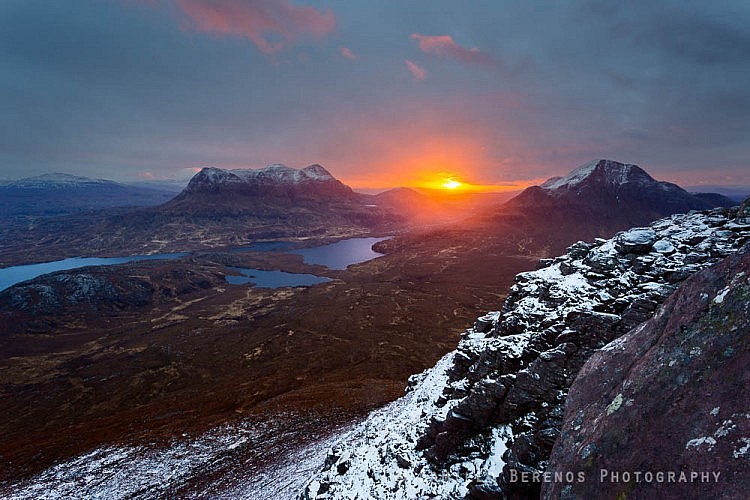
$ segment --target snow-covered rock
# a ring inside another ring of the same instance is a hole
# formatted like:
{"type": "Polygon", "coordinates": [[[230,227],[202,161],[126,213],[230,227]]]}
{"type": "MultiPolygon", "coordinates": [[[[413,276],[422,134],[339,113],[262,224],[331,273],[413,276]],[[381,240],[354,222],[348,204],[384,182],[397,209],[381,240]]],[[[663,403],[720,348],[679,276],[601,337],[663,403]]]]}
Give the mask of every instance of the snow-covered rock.
{"type": "Polygon", "coordinates": [[[634,228],[619,234],[616,238],[616,247],[618,252],[626,254],[628,253],[645,254],[649,252],[656,241],[656,233],[653,229],[647,228],[634,228]]]}
{"type": "Polygon", "coordinates": [[[436,468],[414,446],[432,418],[445,418],[451,410],[451,405],[440,404],[439,398],[449,381],[447,371],[454,363],[454,352],[442,358],[434,367],[410,379],[408,392],[404,397],[374,412],[330,450],[320,473],[308,483],[300,498],[309,499],[334,497],[352,499],[382,498],[407,499],[434,497],[445,498],[460,498],[468,493],[470,480],[479,477],[491,478],[500,472],[502,465],[498,458],[503,454],[505,441],[509,436],[505,429],[494,429],[486,442],[487,449],[483,451],[484,459],[469,459],[448,469],[436,468]]]}
{"type": "Polygon", "coordinates": [[[501,311],[484,315],[464,333],[456,351],[449,354],[434,367],[411,381],[407,396],[374,413],[333,448],[319,471],[310,481],[300,498],[332,499],[347,498],[454,498],[472,495],[478,498],[500,498],[505,495],[539,495],[539,482],[511,482],[512,474],[545,472],[551,448],[559,436],[567,391],[581,367],[592,354],[650,317],[683,279],[735,252],[750,239],[750,228],[736,227],[737,209],[718,209],[668,217],[645,227],[617,234],[613,239],[574,244],[566,255],[544,261],[542,269],[519,274],[501,311]]]}
{"type": "Polygon", "coordinates": [[[238,169],[228,170],[211,167],[205,167],[196,176],[203,174],[200,178],[203,182],[221,183],[226,182],[244,182],[249,183],[258,182],[292,184],[314,181],[335,181],[334,177],[320,165],[311,165],[302,169],[294,169],[281,164],[273,164],[260,169],[238,169]]]}

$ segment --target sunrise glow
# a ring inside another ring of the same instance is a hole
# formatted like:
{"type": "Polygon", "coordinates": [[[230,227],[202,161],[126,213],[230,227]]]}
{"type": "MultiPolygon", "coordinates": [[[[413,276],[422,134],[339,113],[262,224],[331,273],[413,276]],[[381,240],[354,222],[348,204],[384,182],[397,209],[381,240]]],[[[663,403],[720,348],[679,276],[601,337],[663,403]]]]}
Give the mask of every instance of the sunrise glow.
{"type": "Polygon", "coordinates": [[[448,189],[453,190],[458,188],[462,186],[462,183],[453,179],[449,178],[444,181],[441,186],[445,189],[448,189]]]}

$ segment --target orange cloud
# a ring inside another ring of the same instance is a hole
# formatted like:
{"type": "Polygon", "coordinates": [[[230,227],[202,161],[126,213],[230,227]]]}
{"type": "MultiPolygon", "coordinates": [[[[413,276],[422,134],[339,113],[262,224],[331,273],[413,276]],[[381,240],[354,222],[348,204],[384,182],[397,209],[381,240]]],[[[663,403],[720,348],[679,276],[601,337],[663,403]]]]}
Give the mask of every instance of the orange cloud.
{"type": "Polygon", "coordinates": [[[426,70],[409,60],[404,60],[408,68],[415,80],[420,81],[424,80],[426,76],[426,70]]]}
{"type": "Polygon", "coordinates": [[[431,36],[414,33],[409,37],[418,41],[420,50],[425,53],[432,54],[445,58],[452,58],[461,62],[491,66],[498,64],[492,57],[482,52],[477,48],[465,48],[460,46],[454,41],[450,35],[431,36]]]}
{"type": "Polygon", "coordinates": [[[186,26],[199,32],[215,33],[221,35],[243,37],[249,39],[264,53],[271,54],[283,49],[287,44],[302,36],[321,38],[330,33],[335,27],[335,17],[331,11],[320,12],[311,7],[296,6],[285,0],[177,0],[177,4],[187,17],[186,26]]]}
{"type": "Polygon", "coordinates": [[[339,51],[342,56],[348,59],[352,60],[356,60],[358,58],[357,57],[349,48],[345,47],[341,47],[339,51]]]}

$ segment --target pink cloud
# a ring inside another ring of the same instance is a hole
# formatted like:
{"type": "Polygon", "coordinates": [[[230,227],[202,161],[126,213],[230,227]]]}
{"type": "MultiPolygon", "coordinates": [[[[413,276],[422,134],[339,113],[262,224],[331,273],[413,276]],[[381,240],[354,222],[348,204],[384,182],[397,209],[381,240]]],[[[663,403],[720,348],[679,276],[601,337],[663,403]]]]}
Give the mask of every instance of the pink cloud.
{"type": "Polygon", "coordinates": [[[409,60],[404,60],[408,68],[415,80],[420,81],[424,80],[426,76],[426,70],[409,60]]]}
{"type": "Polygon", "coordinates": [[[349,48],[345,47],[341,47],[339,51],[340,51],[341,55],[346,58],[351,60],[355,60],[358,58],[357,57],[349,48]]]}
{"type": "Polygon", "coordinates": [[[187,17],[185,26],[196,31],[228,36],[244,37],[251,41],[264,53],[271,54],[283,49],[286,45],[300,37],[322,38],[333,30],[336,24],[334,14],[329,10],[322,12],[311,7],[297,6],[285,0],[176,0],[178,6],[187,17]]]}
{"type": "Polygon", "coordinates": [[[433,36],[414,33],[409,37],[418,41],[420,50],[425,53],[432,54],[445,58],[452,58],[462,62],[476,64],[492,66],[498,63],[490,56],[482,52],[477,48],[468,48],[462,47],[455,42],[450,35],[445,35],[433,36]]]}
{"type": "Polygon", "coordinates": [[[139,178],[148,180],[152,180],[156,178],[154,174],[153,173],[144,171],[145,172],[139,172],[137,175],[139,178]]]}

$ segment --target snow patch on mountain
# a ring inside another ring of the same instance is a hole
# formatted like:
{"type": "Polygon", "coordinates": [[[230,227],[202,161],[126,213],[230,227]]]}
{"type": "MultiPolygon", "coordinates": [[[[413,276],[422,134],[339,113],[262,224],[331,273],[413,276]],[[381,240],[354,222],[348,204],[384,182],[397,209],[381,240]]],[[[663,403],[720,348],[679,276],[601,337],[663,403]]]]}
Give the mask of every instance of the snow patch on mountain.
{"type": "Polygon", "coordinates": [[[548,190],[554,190],[562,188],[573,188],[583,183],[588,179],[596,172],[600,172],[605,175],[606,179],[610,182],[616,185],[622,185],[644,175],[654,182],[656,182],[636,165],[621,163],[609,160],[595,160],[575,169],[565,176],[548,179],[541,187],[548,190]]]}
{"type": "Polygon", "coordinates": [[[291,434],[308,433],[308,429],[291,428],[283,422],[288,415],[279,415],[279,419],[262,422],[248,421],[220,426],[198,437],[185,436],[174,440],[166,446],[151,444],[136,446],[113,446],[103,447],[58,464],[27,480],[13,484],[0,484],[0,498],[12,500],[91,499],[202,498],[272,499],[292,498],[304,487],[308,478],[325,458],[329,449],[342,435],[346,435],[351,426],[341,428],[335,433],[307,445],[294,447],[276,442],[291,434]],[[263,446],[274,451],[278,463],[269,470],[258,467],[258,455],[264,456],[263,446]]]}
{"type": "Polygon", "coordinates": [[[224,171],[232,174],[244,182],[266,182],[286,184],[295,184],[312,181],[321,182],[335,181],[335,178],[325,169],[319,165],[312,165],[298,170],[281,164],[273,164],[261,169],[247,169],[225,170],[224,171]]]}

